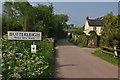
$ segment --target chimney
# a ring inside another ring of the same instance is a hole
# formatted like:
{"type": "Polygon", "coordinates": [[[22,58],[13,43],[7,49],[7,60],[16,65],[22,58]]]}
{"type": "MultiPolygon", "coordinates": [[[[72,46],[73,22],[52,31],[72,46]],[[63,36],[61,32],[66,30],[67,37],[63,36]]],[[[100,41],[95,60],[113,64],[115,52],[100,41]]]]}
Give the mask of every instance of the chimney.
{"type": "Polygon", "coordinates": [[[86,19],[87,20],[90,18],[87,16],[86,19]]]}

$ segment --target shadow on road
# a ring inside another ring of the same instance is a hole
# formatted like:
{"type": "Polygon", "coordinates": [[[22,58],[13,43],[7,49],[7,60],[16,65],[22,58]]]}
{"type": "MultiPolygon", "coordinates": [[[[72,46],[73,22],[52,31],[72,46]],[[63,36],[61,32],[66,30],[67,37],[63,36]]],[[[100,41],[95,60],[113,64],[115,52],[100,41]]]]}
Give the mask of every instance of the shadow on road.
{"type": "Polygon", "coordinates": [[[62,46],[73,46],[75,44],[70,43],[67,39],[64,39],[57,41],[56,46],[59,46],[57,45],[62,46]]]}
{"type": "MultiPolygon", "coordinates": [[[[78,64],[64,64],[60,65],[57,60],[58,57],[59,59],[59,53],[58,55],[59,51],[56,47],[55,50],[55,67],[54,74],[54,78],[58,78],[58,76],[57,76],[58,74],[61,79],[63,76],[58,70],[60,67],[67,67],[72,66],[76,66],[78,64]],[[56,74],[57,74],[57,75],[56,76],[56,74]]],[[[57,47],[60,46],[58,47],[63,46],[73,46],[75,45],[71,43],[66,39],[60,39],[62,40],[58,40],[56,44],[57,47]]]]}
{"type": "Polygon", "coordinates": [[[72,66],[76,66],[78,64],[66,64],[64,65],[57,65],[57,67],[63,67],[72,66]]]}
{"type": "Polygon", "coordinates": [[[62,77],[61,73],[58,72],[58,65],[59,65],[57,61],[57,58],[60,56],[56,53],[58,53],[58,51],[59,50],[55,49],[55,65],[54,74],[54,78],[57,78],[57,75],[55,74],[58,74],[62,77]]]}

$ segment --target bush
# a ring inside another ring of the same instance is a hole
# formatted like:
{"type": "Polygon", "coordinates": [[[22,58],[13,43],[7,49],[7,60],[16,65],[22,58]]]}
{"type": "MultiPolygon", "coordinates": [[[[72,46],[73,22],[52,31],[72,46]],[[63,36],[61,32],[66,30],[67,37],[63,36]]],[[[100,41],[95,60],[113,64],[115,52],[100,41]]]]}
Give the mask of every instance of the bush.
{"type": "Polygon", "coordinates": [[[73,39],[69,39],[69,42],[74,43],[72,44],[78,45],[78,43],[72,38],[73,39]]]}
{"type": "Polygon", "coordinates": [[[39,78],[52,77],[53,75],[53,66],[52,66],[54,63],[54,47],[53,49],[54,45],[53,46],[54,41],[51,39],[45,39],[47,40],[40,41],[36,41],[37,47],[37,53],[31,53],[30,50],[30,46],[32,43],[32,41],[16,41],[15,40],[16,44],[14,44],[14,41],[7,41],[3,40],[2,50],[3,50],[2,54],[3,56],[2,67],[3,67],[2,71],[3,75],[3,80],[8,80],[12,78],[39,78]]]}
{"type": "Polygon", "coordinates": [[[88,37],[84,34],[80,35],[80,37],[79,41],[81,42],[78,44],[84,47],[87,47],[88,41],[88,37]]]}
{"type": "Polygon", "coordinates": [[[71,40],[70,38],[70,42],[71,42],[76,45],[84,47],[86,47],[88,42],[88,37],[84,34],[83,34],[79,35],[79,36],[76,40],[72,38],[71,40]]]}
{"type": "Polygon", "coordinates": [[[89,34],[90,34],[89,39],[92,39],[97,38],[97,35],[95,31],[90,31],[89,34]]]}
{"type": "Polygon", "coordinates": [[[73,31],[73,32],[75,35],[79,35],[83,34],[83,28],[78,28],[73,31]]]}
{"type": "Polygon", "coordinates": [[[98,45],[97,46],[98,42],[97,37],[98,39],[98,37],[95,31],[90,31],[89,34],[91,34],[87,37],[89,37],[88,42],[88,47],[97,47],[98,45]]]}

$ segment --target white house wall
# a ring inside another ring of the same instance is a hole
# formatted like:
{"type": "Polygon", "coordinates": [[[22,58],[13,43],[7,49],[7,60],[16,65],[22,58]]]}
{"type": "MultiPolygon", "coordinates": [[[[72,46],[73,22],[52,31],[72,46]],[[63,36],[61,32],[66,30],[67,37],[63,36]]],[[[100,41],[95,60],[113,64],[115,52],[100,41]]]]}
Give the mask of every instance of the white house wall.
{"type": "Polygon", "coordinates": [[[94,27],[96,27],[96,31],[97,35],[101,35],[100,32],[101,34],[101,30],[102,26],[90,26],[90,31],[94,31],[94,27]]]}
{"type": "Polygon", "coordinates": [[[96,31],[97,35],[101,35],[102,27],[103,26],[100,26],[96,28],[96,31]]]}
{"type": "MultiPolygon", "coordinates": [[[[85,23],[84,33],[87,35],[90,35],[88,34],[90,31],[94,31],[94,28],[95,26],[89,26],[87,19],[85,23]]],[[[96,26],[96,30],[97,35],[102,35],[100,34],[102,30],[102,26],[96,26]]]]}
{"type": "Polygon", "coordinates": [[[90,31],[93,31],[94,30],[92,25],[91,27],[90,25],[90,31]]]}
{"type": "Polygon", "coordinates": [[[87,20],[86,20],[84,32],[87,36],[90,30],[90,28],[87,20]]]}

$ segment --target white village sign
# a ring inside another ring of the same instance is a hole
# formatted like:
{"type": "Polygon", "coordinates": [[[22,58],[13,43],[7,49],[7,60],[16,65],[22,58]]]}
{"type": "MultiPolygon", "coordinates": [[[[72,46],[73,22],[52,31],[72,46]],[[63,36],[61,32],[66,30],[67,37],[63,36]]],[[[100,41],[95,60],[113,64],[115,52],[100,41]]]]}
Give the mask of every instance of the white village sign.
{"type": "MultiPolygon", "coordinates": [[[[29,32],[15,31],[8,31],[8,40],[41,40],[42,38],[42,33],[40,32],[29,32]]],[[[31,45],[31,53],[36,53],[36,46],[34,42],[33,41],[33,45],[31,45]]]]}
{"type": "Polygon", "coordinates": [[[42,33],[40,32],[29,32],[15,31],[8,31],[8,40],[41,40],[42,33]]]}

